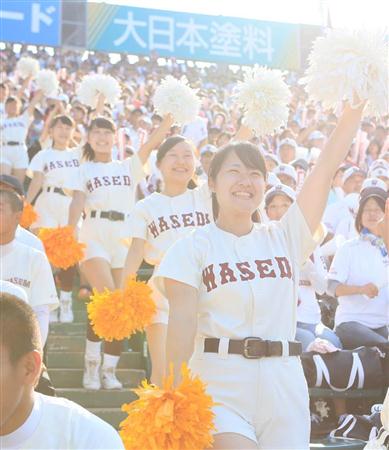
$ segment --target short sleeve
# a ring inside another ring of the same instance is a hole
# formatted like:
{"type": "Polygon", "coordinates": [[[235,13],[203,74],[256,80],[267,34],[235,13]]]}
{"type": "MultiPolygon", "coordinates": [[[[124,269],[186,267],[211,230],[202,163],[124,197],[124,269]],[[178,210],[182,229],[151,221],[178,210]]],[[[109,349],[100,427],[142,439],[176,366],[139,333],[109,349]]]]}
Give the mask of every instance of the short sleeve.
{"type": "Polygon", "coordinates": [[[191,233],[187,236],[176,241],[169,249],[166,253],[156,271],[153,277],[154,284],[162,295],[166,297],[164,281],[167,278],[175,280],[193,287],[199,289],[201,281],[201,268],[199,254],[195,251],[194,238],[194,234],[191,233]]]}
{"type": "Polygon", "coordinates": [[[28,169],[32,172],[44,172],[44,163],[45,165],[44,158],[44,151],[40,151],[33,157],[31,161],[28,169]]]}
{"type": "Polygon", "coordinates": [[[35,307],[41,305],[49,305],[51,310],[57,308],[59,304],[57,293],[51,268],[46,256],[43,252],[36,251],[36,254],[34,258],[31,277],[32,283],[29,295],[29,302],[32,307],[35,307]]]}
{"type": "Polygon", "coordinates": [[[328,275],[328,279],[331,280],[337,281],[341,283],[345,283],[348,278],[349,272],[349,265],[350,250],[348,246],[343,244],[336,252],[329,271],[328,275]]]}
{"type": "Polygon", "coordinates": [[[137,238],[147,240],[147,221],[144,208],[144,203],[140,200],[134,207],[131,212],[129,224],[129,237],[133,238],[137,238]]]}
{"type": "Polygon", "coordinates": [[[282,229],[286,238],[288,248],[293,260],[297,262],[300,267],[308,258],[322,241],[324,237],[324,228],[321,224],[313,236],[303,214],[297,202],[295,202],[288,210],[279,223],[279,225],[282,229]]]}
{"type": "Polygon", "coordinates": [[[144,170],[143,165],[138,155],[136,153],[128,159],[129,165],[130,175],[133,179],[134,180],[134,184],[137,185],[141,180],[145,178],[146,174],[144,170]]]}
{"type": "Polygon", "coordinates": [[[76,170],[72,171],[72,176],[67,179],[66,182],[66,188],[72,191],[77,191],[86,192],[85,180],[85,176],[83,168],[83,167],[82,163],[79,168],[76,170]]]}

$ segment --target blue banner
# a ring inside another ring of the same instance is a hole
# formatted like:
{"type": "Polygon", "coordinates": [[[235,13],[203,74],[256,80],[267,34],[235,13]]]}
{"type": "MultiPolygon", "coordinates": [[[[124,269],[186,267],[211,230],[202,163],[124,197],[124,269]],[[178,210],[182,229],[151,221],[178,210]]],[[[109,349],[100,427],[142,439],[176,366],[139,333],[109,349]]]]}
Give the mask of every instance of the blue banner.
{"type": "Polygon", "coordinates": [[[10,42],[31,44],[53,46],[60,46],[61,11],[61,4],[60,0],[27,0],[22,1],[16,0],[0,0],[0,40],[4,42],[10,42]]]}
{"type": "Polygon", "coordinates": [[[153,50],[160,56],[214,62],[226,62],[231,64],[248,65],[258,64],[273,67],[296,69],[300,68],[299,39],[299,25],[270,22],[219,16],[213,16],[139,8],[98,3],[88,3],[87,35],[88,48],[92,50],[143,55],[149,55],[153,50]]]}

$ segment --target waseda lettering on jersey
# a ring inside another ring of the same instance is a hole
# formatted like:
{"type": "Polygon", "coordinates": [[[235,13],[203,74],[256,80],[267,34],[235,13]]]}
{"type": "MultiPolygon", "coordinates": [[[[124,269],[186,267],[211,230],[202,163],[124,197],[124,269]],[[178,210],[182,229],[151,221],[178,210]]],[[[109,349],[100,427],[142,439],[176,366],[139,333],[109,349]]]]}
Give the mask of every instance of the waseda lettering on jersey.
{"type": "Polygon", "coordinates": [[[268,278],[292,278],[292,270],[289,261],[286,257],[275,257],[262,260],[255,260],[251,263],[247,261],[236,263],[231,263],[227,262],[216,264],[218,265],[211,264],[202,271],[202,280],[208,292],[212,291],[221,285],[238,281],[247,281],[252,280],[256,277],[261,279],[268,278]]]}
{"type": "Polygon", "coordinates": [[[52,170],[63,168],[68,168],[79,167],[79,162],[77,159],[62,161],[52,161],[44,165],[44,172],[48,172],[52,170]]]}
{"type": "Polygon", "coordinates": [[[88,192],[92,192],[97,189],[101,187],[112,186],[131,186],[131,178],[127,175],[118,175],[116,176],[108,176],[96,177],[92,178],[87,181],[86,186],[88,192]]]}
{"type": "Polygon", "coordinates": [[[171,229],[175,229],[183,227],[203,226],[210,223],[209,215],[207,213],[197,212],[185,213],[178,215],[171,215],[166,217],[162,216],[156,220],[151,222],[148,226],[149,231],[154,238],[158,237],[160,234],[171,229]]]}
{"type": "Polygon", "coordinates": [[[17,277],[13,277],[7,280],[8,281],[14,284],[27,288],[29,288],[31,284],[31,282],[27,280],[17,277]]]}

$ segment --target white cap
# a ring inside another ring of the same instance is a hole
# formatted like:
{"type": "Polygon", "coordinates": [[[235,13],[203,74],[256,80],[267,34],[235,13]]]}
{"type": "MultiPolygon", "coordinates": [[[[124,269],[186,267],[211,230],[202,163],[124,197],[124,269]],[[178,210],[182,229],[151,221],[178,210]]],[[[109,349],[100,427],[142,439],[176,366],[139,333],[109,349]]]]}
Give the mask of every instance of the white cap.
{"type": "Polygon", "coordinates": [[[271,171],[272,172],[268,172],[267,179],[267,183],[265,183],[269,186],[273,186],[272,187],[280,183],[280,182],[279,178],[275,175],[275,173],[271,171]]]}
{"type": "Polygon", "coordinates": [[[264,154],[264,158],[266,159],[270,159],[278,165],[280,164],[280,161],[276,155],[272,153],[267,153],[269,152],[265,153],[264,154]]]}
{"type": "Polygon", "coordinates": [[[286,138],[282,140],[281,140],[278,146],[279,150],[282,146],[286,145],[290,146],[296,149],[297,148],[297,144],[295,140],[290,138],[286,138]]]}
{"type": "Polygon", "coordinates": [[[218,151],[217,147],[211,144],[207,144],[202,147],[200,151],[200,155],[204,155],[203,154],[208,152],[212,153],[216,153],[218,151]]]}
{"type": "Polygon", "coordinates": [[[10,282],[2,280],[0,280],[0,292],[2,293],[6,293],[14,296],[27,303],[28,303],[28,298],[26,292],[20,287],[10,282]]]}
{"type": "Polygon", "coordinates": [[[372,178],[384,177],[389,179],[389,168],[381,167],[383,166],[376,166],[376,167],[372,169],[368,172],[368,176],[372,178]]]}
{"type": "Polygon", "coordinates": [[[389,170],[389,163],[384,159],[380,158],[372,162],[369,169],[370,171],[376,168],[376,167],[380,167],[385,168],[389,170]]]}
{"type": "Polygon", "coordinates": [[[320,131],[318,130],[314,130],[316,131],[311,132],[308,139],[310,140],[325,139],[325,135],[320,131]]]}
{"type": "Polygon", "coordinates": [[[378,178],[373,177],[365,179],[362,185],[361,192],[365,189],[368,188],[379,188],[385,191],[386,193],[387,189],[387,186],[385,182],[378,178]]]}
{"type": "Polygon", "coordinates": [[[286,196],[294,202],[296,199],[296,194],[294,190],[288,186],[284,185],[285,184],[280,183],[271,188],[266,194],[265,197],[265,204],[268,205],[274,196],[279,195],[284,195],[286,196]]]}
{"type": "Polygon", "coordinates": [[[297,184],[297,175],[296,171],[292,165],[288,164],[281,164],[274,169],[274,173],[278,176],[283,174],[288,176],[291,177],[297,184]]]}
{"type": "Polygon", "coordinates": [[[366,173],[361,169],[355,166],[351,167],[345,171],[342,178],[342,182],[345,183],[350,177],[355,175],[358,174],[363,176],[366,177],[366,173]]]}

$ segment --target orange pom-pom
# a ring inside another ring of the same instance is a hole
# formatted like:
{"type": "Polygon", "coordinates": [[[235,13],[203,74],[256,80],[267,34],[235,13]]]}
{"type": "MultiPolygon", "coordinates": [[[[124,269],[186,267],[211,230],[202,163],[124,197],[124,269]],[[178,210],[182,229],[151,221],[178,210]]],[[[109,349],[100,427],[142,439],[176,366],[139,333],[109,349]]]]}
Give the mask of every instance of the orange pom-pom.
{"type": "Polygon", "coordinates": [[[20,225],[24,228],[28,228],[37,220],[38,216],[36,212],[31,204],[25,202],[24,205],[22,215],[20,221],[20,225]]]}
{"type": "Polygon", "coordinates": [[[128,417],[120,423],[120,434],[126,450],[198,450],[210,447],[213,441],[211,431],[215,429],[213,422],[214,414],[211,409],[214,405],[212,397],[206,393],[206,387],[199,377],[192,377],[189,369],[184,364],[181,369],[182,380],[177,388],[173,388],[173,377],[172,373],[165,379],[163,389],[143,381],[141,387],[133,390],[140,398],[136,401],[122,406],[122,410],[128,413],[128,417]]]}
{"type": "Polygon", "coordinates": [[[107,341],[117,340],[121,340],[128,337],[135,332],[143,330],[150,324],[156,312],[156,306],[151,296],[152,292],[151,288],[145,283],[140,281],[136,281],[135,277],[130,277],[127,281],[124,290],[117,289],[113,291],[105,290],[99,293],[94,289],[91,301],[87,304],[88,316],[91,322],[93,329],[97,336],[107,341]]]}
{"type": "Polygon", "coordinates": [[[51,228],[41,228],[39,232],[39,237],[42,241],[44,245],[45,251],[50,262],[54,266],[61,269],[66,269],[78,263],[83,257],[85,245],[77,242],[74,236],[73,228],[70,225],[65,227],[51,228]]]}

